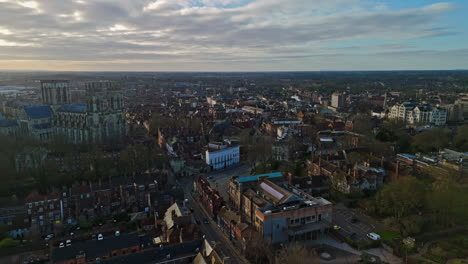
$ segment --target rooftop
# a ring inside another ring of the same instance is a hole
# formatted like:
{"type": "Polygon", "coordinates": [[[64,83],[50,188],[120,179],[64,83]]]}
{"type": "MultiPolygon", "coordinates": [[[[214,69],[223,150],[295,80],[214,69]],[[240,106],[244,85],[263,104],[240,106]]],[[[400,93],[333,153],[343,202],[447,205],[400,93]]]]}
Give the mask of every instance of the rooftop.
{"type": "Polygon", "coordinates": [[[269,179],[284,177],[283,176],[281,172],[274,172],[272,173],[262,174],[250,176],[239,177],[237,180],[239,183],[242,183],[254,181],[258,181],[259,177],[263,177],[265,176],[269,179]]]}
{"type": "Polygon", "coordinates": [[[50,106],[25,106],[24,109],[25,112],[28,117],[32,119],[39,119],[48,118],[52,117],[53,113],[53,112],[50,106]]]}
{"type": "Polygon", "coordinates": [[[54,248],[52,252],[52,259],[54,263],[67,260],[75,259],[77,255],[81,255],[85,254],[87,259],[94,259],[110,254],[114,250],[128,248],[139,245],[139,238],[138,234],[134,233],[132,234],[128,234],[117,237],[113,236],[114,237],[105,238],[101,241],[95,240],[85,241],[73,243],[73,240],[71,246],[62,248],[54,248]]]}
{"type": "Polygon", "coordinates": [[[76,104],[64,105],[59,108],[58,111],[65,112],[83,113],[85,113],[87,108],[87,107],[86,103],[80,103],[76,104]]]}
{"type": "Polygon", "coordinates": [[[101,259],[98,263],[104,264],[108,263],[117,264],[136,263],[141,264],[146,264],[161,263],[166,261],[175,260],[176,258],[191,257],[191,256],[195,257],[202,248],[202,240],[193,240],[195,241],[188,242],[165,246],[128,255],[115,257],[110,259],[102,260],[101,259]]]}

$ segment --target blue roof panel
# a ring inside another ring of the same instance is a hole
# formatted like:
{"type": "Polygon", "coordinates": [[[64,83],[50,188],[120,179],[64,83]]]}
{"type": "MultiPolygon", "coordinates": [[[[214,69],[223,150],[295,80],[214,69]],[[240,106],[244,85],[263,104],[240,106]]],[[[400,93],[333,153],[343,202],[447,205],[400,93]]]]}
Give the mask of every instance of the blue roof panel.
{"type": "Polygon", "coordinates": [[[410,154],[402,153],[401,155],[407,158],[415,159],[417,157],[415,156],[410,154]]]}
{"type": "Polygon", "coordinates": [[[262,176],[267,176],[269,179],[283,177],[282,173],[280,172],[275,172],[271,173],[257,175],[240,177],[236,180],[240,183],[248,182],[253,181],[258,181],[258,178],[262,176]]]}
{"type": "Polygon", "coordinates": [[[25,113],[26,111],[26,115],[32,119],[39,119],[48,118],[52,117],[53,113],[53,112],[50,106],[26,106],[28,107],[24,107],[25,113]]]}
{"type": "Polygon", "coordinates": [[[70,112],[81,113],[85,113],[86,111],[87,106],[86,103],[79,103],[77,104],[64,105],[62,106],[57,110],[64,112],[70,112]]]}

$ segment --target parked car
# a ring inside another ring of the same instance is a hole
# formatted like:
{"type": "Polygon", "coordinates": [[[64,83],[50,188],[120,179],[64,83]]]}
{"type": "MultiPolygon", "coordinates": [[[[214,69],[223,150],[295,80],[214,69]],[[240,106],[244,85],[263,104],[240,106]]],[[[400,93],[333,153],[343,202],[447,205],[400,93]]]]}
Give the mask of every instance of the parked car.
{"type": "Polygon", "coordinates": [[[70,246],[71,246],[71,240],[70,239],[65,241],[67,242],[65,243],[67,247],[70,246]]]}
{"type": "Polygon", "coordinates": [[[209,224],[209,222],[208,218],[203,218],[203,223],[205,224],[209,224]]]}
{"type": "Polygon", "coordinates": [[[98,234],[97,239],[98,240],[100,241],[103,240],[103,235],[102,234],[98,234]]]}
{"type": "Polygon", "coordinates": [[[65,246],[65,245],[62,241],[59,245],[59,248],[64,248],[65,246]]]}
{"type": "Polygon", "coordinates": [[[115,236],[117,236],[117,237],[121,235],[119,234],[121,234],[119,230],[118,230],[116,231],[115,232],[115,236]]]}
{"type": "Polygon", "coordinates": [[[380,235],[379,235],[375,233],[368,233],[367,236],[369,238],[376,241],[381,239],[380,235]]]}
{"type": "Polygon", "coordinates": [[[354,216],[351,220],[351,223],[356,223],[360,221],[355,217],[354,216]]]}
{"type": "Polygon", "coordinates": [[[342,228],[340,226],[336,225],[334,225],[333,228],[335,230],[339,230],[342,228]]]}

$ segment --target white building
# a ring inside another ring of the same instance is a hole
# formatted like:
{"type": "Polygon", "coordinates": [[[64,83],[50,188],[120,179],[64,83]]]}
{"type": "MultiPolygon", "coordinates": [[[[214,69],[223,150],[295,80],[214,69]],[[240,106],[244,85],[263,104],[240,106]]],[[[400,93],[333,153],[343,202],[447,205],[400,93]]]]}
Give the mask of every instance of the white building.
{"type": "Polygon", "coordinates": [[[409,101],[401,104],[397,104],[391,107],[388,115],[390,119],[399,119],[409,124],[432,124],[437,126],[441,126],[446,124],[447,118],[447,111],[445,108],[437,107],[433,107],[427,104],[419,104],[414,101],[409,101]]]}
{"type": "Polygon", "coordinates": [[[332,107],[337,109],[342,108],[345,106],[345,96],[341,93],[333,93],[331,97],[331,103],[332,107]]]}
{"type": "Polygon", "coordinates": [[[213,170],[217,170],[225,168],[240,162],[240,149],[239,145],[233,144],[229,142],[220,142],[216,143],[210,143],[205,153],[205,160],[208,165],[210,165],[213,170]]]}

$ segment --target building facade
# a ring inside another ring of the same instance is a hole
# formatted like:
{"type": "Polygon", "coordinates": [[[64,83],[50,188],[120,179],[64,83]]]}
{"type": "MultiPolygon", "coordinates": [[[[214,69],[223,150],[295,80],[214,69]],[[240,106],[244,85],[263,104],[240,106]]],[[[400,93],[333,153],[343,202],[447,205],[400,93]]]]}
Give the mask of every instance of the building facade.
{"type": "Polygon", "coordinates": [[[345,96],[341,93],[333,93],[331,97],[331,103],[332,107],[337,108],[343,108],[345,105],[345,96]]]}
{"type": "Polygon", "coordinates": [[[213,170],[217,170],[225,168],[231,166],[240,162],[240,149],[239,145],[228,142],[224,142],[222,143],[210,143],[207,150],[205,152],[205,161],[213,170]]]}
{"type": "Polygon", "coordinates": [[[63,136],[75,143],[90,142],[101,142],[115,138],[120,138],[126,135],[127,131],[127,125],[123,97],[123,93],[115,83],[104,81],[106,82],[92,82],[86,84],[86,92],[87,102],[85,103],[63,105],[59,106],[55,112],[53,120],[56,134],[63,136]]]}
{"type": "Polygon", "coordinates": [[[445,108],[437,107],[433,107],[428,104],[419,104],[414,101],[409,101],[401,104],[397,104],[391,107],[388,115],[390,119],[398,119],[403,121],[409,124],[432,124],[436,126],[442,126],[446,124],[447,120],[447,111],[445,108]]]}
{"type": "Polygon", "coordinates": [[[319,197],[313,197],[302,191],[287,184],[281,173],[269,173],[269,174],[232,178],[229,187],[229,194],[231,203],[238,212],[244,221],[251,224],[263,237],[263,239],[269,241],[274,244],[291,242],[296,241],[306,241],[319,239],[321,235],[327,232],[331,226],[332,220],[332,204],[328,201],[319,197]]]}

